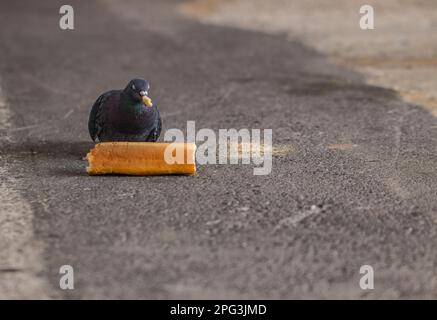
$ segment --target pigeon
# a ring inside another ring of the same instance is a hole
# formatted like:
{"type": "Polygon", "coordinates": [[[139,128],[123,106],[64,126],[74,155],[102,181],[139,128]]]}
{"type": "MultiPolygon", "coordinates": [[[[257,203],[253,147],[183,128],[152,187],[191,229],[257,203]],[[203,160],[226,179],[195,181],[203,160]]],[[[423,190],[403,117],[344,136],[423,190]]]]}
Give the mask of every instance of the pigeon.
{"type": "Polygon", "coordinates": [[[88,127],[91,138],[94,142],[122,141],[135,142],[156,142],[160,136],[162,124],[160,115],[157,107],[148,96],[150,87],[148,81],[141,79],[132,79],[123,90],[111,90],[100,95],[92,107],[89,118],[88,127]]]}

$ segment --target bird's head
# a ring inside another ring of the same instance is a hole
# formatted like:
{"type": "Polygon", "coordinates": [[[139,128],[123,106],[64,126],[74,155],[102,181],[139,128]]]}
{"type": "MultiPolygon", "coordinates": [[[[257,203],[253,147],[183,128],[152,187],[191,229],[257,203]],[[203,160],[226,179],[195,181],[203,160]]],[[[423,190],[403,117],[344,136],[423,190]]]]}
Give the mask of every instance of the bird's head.
{"type": "Polygon", "coordinates": [[[134,101],[143,102],[146,106],[150,107],[154,106],[153,105],[151,98],[148,96],[150,87],[149,82],[143,79],[132,79],[128,84],[124,90],[125,93],[134,101]]]}

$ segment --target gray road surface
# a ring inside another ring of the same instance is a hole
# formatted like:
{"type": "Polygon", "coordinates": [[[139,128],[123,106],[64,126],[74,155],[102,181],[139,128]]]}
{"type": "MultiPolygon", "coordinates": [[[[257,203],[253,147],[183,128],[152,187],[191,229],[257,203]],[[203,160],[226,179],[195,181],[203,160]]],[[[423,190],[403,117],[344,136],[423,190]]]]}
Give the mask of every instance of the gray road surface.
{"type": "Polygon", "coordinates": [[[201,24],[179,15],[175,9],[176,2],[131,1],[124,5],[113,1],[70,1],[75,10],[75,31],[61,31],[58,26],[60,1],[2,1],[0,5],[0,85],[2,89],[1,166],[1,199],[0,297],[72,298],[435,298],[437,285],[436,267],[437,251],[437,121],[424,109],[404,103],[393,91],[367,85],[358,74],[328,62],[325,57],[285,37],[201,24]],[[196,120],[196,128],[272,128],[275,149],[288,151],[275,153],[272,174],[254,177],[251,165],[200,165],[197,176],[141,177],[105,176],[92,178],[86,174],[83,157],[92,145],[87,132],[88,111],[100,92],[124,86],[128,80],[137,76],[146,77],[152,84],[151,94],[162,112],[164,128],[185,128],[187,120],[196,120]],[[71,264],[75,271],[75,290],[63,291],[59,288],[59,266],[71,264]],[[360,265],[372,265],[375,272],[375,290],[364,291],[358,286],[360,265]]]}

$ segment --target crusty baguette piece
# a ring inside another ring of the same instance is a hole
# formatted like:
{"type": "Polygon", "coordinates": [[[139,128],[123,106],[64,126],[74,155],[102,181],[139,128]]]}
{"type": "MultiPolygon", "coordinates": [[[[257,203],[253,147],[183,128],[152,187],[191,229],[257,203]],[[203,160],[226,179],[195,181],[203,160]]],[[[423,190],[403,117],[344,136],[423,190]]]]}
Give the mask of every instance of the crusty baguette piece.
{"type": "Polygon", "coordinates": [[[196,145],[193,143],[167,143],[145,142],[105,142],[97,144],[87,155],[88,164],[87,171],[90,175],[115,174],[138,175],[154,175],[183,174],[194,175],[196,171],[195,158],[196,145]],[[179,161],[173,164],[165,158],[166,153],[168,160],[168,155],[184,155],[182,160],[179,156],[179,161]],[[171,148],[166,152],[167,147],[171,148]]]}

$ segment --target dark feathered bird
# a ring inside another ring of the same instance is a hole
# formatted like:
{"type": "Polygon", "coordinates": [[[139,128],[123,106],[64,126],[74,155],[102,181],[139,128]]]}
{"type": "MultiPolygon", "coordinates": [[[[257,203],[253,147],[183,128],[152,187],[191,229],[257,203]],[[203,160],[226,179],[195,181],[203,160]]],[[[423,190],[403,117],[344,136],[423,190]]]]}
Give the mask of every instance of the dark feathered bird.
{"type": "Polygon", "coordinates": [[[133,79],[128,84],[124,90],[112,90],[102,94],[96,101],[92,107],[88,125],[90,135],[93,141],[98,141],[102,142],[109,141],[125,141],[148,142],[154,142],[160,137],[162,121],[157,106],[153,104],[148,95],[150,87],[148,81],[141,79],[133,79]]]}

